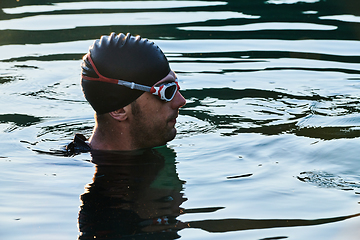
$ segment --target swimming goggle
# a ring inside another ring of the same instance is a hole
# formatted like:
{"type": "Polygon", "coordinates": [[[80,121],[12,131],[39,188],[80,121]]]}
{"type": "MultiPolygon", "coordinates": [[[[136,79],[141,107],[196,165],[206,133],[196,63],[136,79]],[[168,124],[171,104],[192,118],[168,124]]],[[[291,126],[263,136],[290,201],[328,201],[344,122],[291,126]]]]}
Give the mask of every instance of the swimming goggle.
{"type": "Polygon", "coordinates": [[[148,86],[122,80],[108,78],[100,74],[91,58],[90,54],[88,54],[87,57],[94,70],[99,77],[97,78],[96,78],[85,76],[83,74],[82,78],[86,80],[98,81],[111,83],[116,84],[127,87],[131,89],[134,89],[143,91],[151,93],[157,96],[162,100],[169,102],[173,99],[176,93],[180,88],[177,79],[173,82],[166,83],[155,86],[150,87],[148,86]]]}

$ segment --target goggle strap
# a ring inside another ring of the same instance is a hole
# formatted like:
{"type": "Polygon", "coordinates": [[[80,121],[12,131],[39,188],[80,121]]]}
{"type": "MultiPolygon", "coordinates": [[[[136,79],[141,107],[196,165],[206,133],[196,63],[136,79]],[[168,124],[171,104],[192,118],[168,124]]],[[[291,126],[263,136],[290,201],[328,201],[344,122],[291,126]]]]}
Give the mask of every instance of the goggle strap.
{"type": "Polygon", "coordinates": [[[99,77],[98,78],[90,77],[83,75],[82,76],[83,79],[88,80],[106,82],[121,85],[127,87],[131,89],[141,90],[143,91],[150,92],[151,88],[151,87],[134,83],[135,82],[130,82],[106,77],[99,73],[89,53],[88,52],[87,57],[88,59],[95,72],[99,77]]]}
{"type": "Polygon", "coordinates": [[[95,72],[99,77],[98,78],[90,77],[83,75],[82,74],[82,78],[86,80],[99,81],[111,83],[118,84],[118,80],[110,78],[108,78],[102,75],[97,69],[89,53],[87,55],[87,59],[88,59],[95,72]]]}
{"type": "MultiPolygon", "coordinates": [[[[165,85],[162,85],[158,87],[153,86],[151,87],[134,83],[135,82],[130,82],[122,80],[114,79],[106,77],[99,73],[90,55],[88,52],[87,56],[86,56],[98,77],[98,78],[91,77],[83,75],[82,74],[82,78],[86,80],[97,81],[105,82],[115,84],[121,85],[129,88],[148,92],[158,96],[161,99],[168,101],[170,101],[173,97],[175,95],[176,91],[174,93],[171,99],[166,99],[165,95],[165,93],[163,97],[161,92],[165,85]]],[[[175,80],[175,83],[178,91],[180,88],[177,80],[175,80]]]]}

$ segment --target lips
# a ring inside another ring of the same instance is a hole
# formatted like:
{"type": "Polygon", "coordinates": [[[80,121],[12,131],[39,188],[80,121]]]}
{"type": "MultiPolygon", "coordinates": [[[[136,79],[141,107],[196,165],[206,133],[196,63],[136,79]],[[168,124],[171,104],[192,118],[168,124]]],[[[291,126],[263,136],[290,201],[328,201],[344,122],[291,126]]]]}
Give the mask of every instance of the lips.
{"type": "Polygon", "coordinates": [[[170,123],[174,123],[175,125],[176,121],[176,118],[174,118],[169,121],[170,123]]]}
{"type": "Polygon", "coordinates": [[[178,117],[177,113],[176,115],[171,117],[169,121],[171,123],[175,124],[177,122],[176,119],[178,117]]]}

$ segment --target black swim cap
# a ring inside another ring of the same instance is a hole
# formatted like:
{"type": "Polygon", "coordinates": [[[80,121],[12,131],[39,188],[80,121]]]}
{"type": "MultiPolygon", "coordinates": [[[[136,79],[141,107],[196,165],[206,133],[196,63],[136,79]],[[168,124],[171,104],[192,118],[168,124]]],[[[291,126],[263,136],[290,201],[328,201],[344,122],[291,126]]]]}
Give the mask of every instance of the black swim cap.
{"type": "Polygon", "coordinates": [[[94,42],[89,51],[83,58],[82,66],[82,75],[81,84],[85,97],[97,114],[101,114],[113,111],[121,108],[131,103],[144,93],[143,91],[135,90],[122,86],[111,83],[84,79],[84,76],[92,78],[99,78],[89,60],[89,54],[99,73],[108,78],[119,79],[144,85],[151,86],[169,74],[170,68],[167,59],[159,47],[152,42],[139,36],[134,37],[129,32],[126,36],[123,34],[116,35],[112,32],[110,36],[103,36],[94,42]]]}

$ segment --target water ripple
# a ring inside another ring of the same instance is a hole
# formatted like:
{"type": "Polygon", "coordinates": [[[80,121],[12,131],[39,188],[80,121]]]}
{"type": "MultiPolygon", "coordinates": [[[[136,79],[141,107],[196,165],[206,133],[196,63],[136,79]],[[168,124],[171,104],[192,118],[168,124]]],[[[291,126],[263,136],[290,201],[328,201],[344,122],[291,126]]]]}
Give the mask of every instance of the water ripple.
{"type": "Polygon", "coordinates": [[[219,1],[215,2],[203,1],[124,1],[118,2],[114,1],[108,2],[95,2],[67,2],[53,3],[50,5],[41,5],[25,6],[10,8],[4,8],[3,11],[7,14],[37,13],[58,11],[71,10],[82,10],[97,9],[95,10],[104,9],[157,9],[180,8],[199,7],[214,6],[225,5],[228,3],[219,1]]]}
{"type": "Polygon", "coordinates": [[[308,172],[302,172],[297,178],[301,181],[311,183],[319,187],[328,188],[334,188],[342,190],[350,190],[359,189],[360,187],[360,183],[353,182],[347,181],[340,177],[331,173],[326,172],[322,171],[310,171],[308,172]]]}
{"type": "Polygon", "coordinates": [[[223,20],[231,18],[253,18],[251,16],[240,13],[228,11],[210,12],[200,11],[195,12],[149,12],[129,13],[85,14],[74,14],[40,15],[0,21],[0,30],[26,30],[30,31],[37,30],[55,30],[72,29],[82,27],[113,26],[114,25],[120,26],[143,25],[181,24],[188,23],[203,22],[211,20],[223,20]]]}

